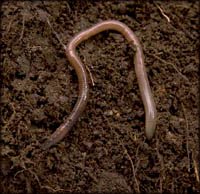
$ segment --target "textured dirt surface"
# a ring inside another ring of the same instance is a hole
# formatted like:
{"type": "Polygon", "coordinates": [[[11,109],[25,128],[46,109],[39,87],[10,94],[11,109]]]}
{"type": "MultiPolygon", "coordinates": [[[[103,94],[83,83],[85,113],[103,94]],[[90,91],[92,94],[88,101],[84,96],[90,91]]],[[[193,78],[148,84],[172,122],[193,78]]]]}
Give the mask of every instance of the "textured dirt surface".
{"type": "Polygon", "coordinates": [[[168,3],[157,2],[153,3],[148,2],[142,3],[127,1],[87,1],[83,2],[61,1],[9,2],[5,1],[1,6],[1,99],[0,103],[1,115],[1,164],[0,173],[1,193],[30,193],[85,192],[89,193],[102,192],[106,193],[115,192],[128,193],[132,192],[145,193],[190,193],[199,191],[199,145],[198,100],[199,76],[198,72],[199,54],[198,26],[199,2],[175,1],[168,3]],[[148,75],[158,110],[158,117],[156,134],[152,140],[147,141],[144,134],[144,111],[135,74],[133,61],[134,51],[119,33],[112,31],[103,32],[82,43],[77,49],[83,62],[90,69],[95,85],[90,84],[90,96],[87,107],[77,123],[63,141],[46,151],[40,151],[40,144],[67,118],[75,104],[78,96],[78,85],[76,73],[69,63],[61,46],[46,22],[38,14],[38,10],[42,10],[49,14],[49,18],[54,28],[65,44],[77,33],[101,21],[109,19],[115,19],[125,23],[134,31],[142,43],[148,75]]]}

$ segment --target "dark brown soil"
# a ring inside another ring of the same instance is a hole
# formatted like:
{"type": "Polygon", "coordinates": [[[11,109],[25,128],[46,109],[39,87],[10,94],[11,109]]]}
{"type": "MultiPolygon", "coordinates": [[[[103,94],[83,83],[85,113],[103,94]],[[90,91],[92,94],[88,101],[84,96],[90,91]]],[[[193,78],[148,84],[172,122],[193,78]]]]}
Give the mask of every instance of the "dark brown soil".
{"type": "Polygon", "coordinates": [[[130,1],[74,1],[20,1],[5,1],[1,6],[1,126],[1,193],[30,193],[85,192],[89,193],[102,192],[106,193],[115,192],[128,193],[132,192],[145,193],[190,193],[199,191],[199,134],[198,111],[199,51],[198,31],[199,19],[199,1],[190,2],[184,1],[159,2],[153,3],[146,1],[142,3],[130,1]],[[144,132],[144,110],[139,91],[133,64],[134,51],[120,33],[109,31],[101,33],[81,44],[77,49],[83,62],[90,69],[95,85],[90,84],[90,97],[86,108],[83,114],[67,136],[58,144],[47,151],[41,151],[39,145],[51,135],[70,113],[76,102],[78,94],[78,85],[76,73],[66,58],[64,50],[49,27],[46,21],[39,17],[38,10],[42,10],[49,14],[49,18],[54,28],[65,44],[77,33],[101,21],[109,19],[116,19],[128,25],[136,34],[142,43],[148,75],[158,110],[158,118],[156,135],[151,141],[147,141],[144,132]]]}

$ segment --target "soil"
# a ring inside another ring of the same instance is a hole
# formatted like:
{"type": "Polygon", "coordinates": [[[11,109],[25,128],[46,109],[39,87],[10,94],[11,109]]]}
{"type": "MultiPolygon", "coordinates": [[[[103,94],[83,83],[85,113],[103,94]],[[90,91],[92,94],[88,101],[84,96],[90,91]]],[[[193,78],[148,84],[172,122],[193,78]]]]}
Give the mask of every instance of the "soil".
{"type": "Polygon", "coordinates": [[[199,74],[198,70],[199,58],[199,42],[198,38],[199,12],[199,5],[198,1],[143,2],[135,1],[6,1],[1,4],[1,100],[0,104],[1,114],[1,166],[0,171],[1,193],[96,193],[129,193],[133,192],[142,193],[196,193],[200,191],[199,182],[199,114],[198,110],[199,102],[199,74]],[[157,107],[158,115],[156,134],[151,140],[147,140],[144,133],[144,126],[145,116],[134,68],[133,56],[135,52],[121,34],[113,31],[103,32],[80,44],[77,49],[81,59],[90,71],[94,82],[94,86],[90,83],[90,96],[86,109],[67,136],[59,143],[46,151],[41,151],[40,144],[45,141],[69,115],[75,105],[78,95],[78,85],[76,73],[65,56],[64,50],[45,20],[38,15],[40,9],[48,14],[50,22],[65,44],[77,33],[90,27],[100,21],[111,19],[119,20],[129,26],[139,38],[143,48],[148,76],[157,107]]]}

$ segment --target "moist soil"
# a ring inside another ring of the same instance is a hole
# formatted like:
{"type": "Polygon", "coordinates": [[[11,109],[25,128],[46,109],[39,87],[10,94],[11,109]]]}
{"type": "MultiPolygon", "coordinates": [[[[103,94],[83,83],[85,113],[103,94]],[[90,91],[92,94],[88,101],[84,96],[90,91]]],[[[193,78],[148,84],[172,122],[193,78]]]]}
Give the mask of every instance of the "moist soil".
{"type": "Polygon", "coordinates": [[[199,58],[198,23],[199,5],[198,1],[144,2],[132,1],[6,1],[1,4],[1,142],[1,169],[0,173],[1,193],[84,193],[132,193],[190,193],[199,191],[199,149],[198,96],[199,77],[198,70],[199,58]],[[78,83],[76,73],[65,55],[65,51],[46,21],[45,17],[41,17],[40,11],[47,14],[50,22],[64,44],[68,43],[70,39],[77,33],[92,26],[98,22],[110,19],[119,20],[131,28],[138,37],[142,45],[145,58],[145,64],[149,80],[155,100],[158,114],[156,133],[152,140],[147,140],[144,133],[145,119],[144,109],[135,74],[133,58],[135,54],[135,49],[131,47],[121,34],[112,30],[103,32],[85,41],[78,46],[77,51],[83,63],[91,74],[90,79],[89,98],[87,106],[80,118],[63,140],[46,151],[42,151],[40,146],[64,121],[70,114],[78,98],[78,83]]]}

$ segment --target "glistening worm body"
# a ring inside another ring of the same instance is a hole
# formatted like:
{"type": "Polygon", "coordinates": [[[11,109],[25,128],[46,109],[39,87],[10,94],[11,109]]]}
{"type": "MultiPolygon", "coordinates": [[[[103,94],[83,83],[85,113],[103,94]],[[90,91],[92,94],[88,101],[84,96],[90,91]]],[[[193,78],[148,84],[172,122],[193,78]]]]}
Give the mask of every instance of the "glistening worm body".
{"type": "Polygon", "coordinates": [[[69,61],[74,68],[76,72],[78,77],[79,87],[79,96],[75,106],[72,111],[70,115],[67,119],[50,137],[44,144],[42,147],[44,150],[48,148],[62,140],[72,127],[75,123],[85,108],[88,98],[88,91],[89,89],[87,77],[87,73],[85,67],[82,63],[75,50],[78,45],[83,41],[103,31],[108,30],[114,30],[119,32],[126,38],[128,42],[136,46],[136,53],[134,59],[135,69],[140,91],[145,109],[145,132],[148,139],[150,139],[154,135],[156,124],[157,113],[154,100],[151,91],[144,65],[144,58],[142,48],[137,37],[136,36],[129,27],[122,23],[118,21],[113,20],[104,21],[99,23],[88,29],[81,32],[71,39],[67,47],[65,47],[66,54],[69,61]]]}

